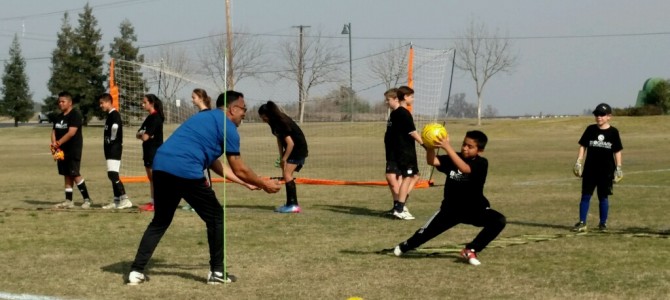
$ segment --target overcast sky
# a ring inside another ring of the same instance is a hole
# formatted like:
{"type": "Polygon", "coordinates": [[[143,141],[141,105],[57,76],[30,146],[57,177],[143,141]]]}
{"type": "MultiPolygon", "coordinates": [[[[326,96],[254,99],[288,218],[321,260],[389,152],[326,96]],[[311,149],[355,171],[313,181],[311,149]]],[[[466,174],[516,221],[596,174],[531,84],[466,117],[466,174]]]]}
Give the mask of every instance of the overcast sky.
{"type": "MultiPolygon", "coordinates": [[[[296,25],[308,25],[311,32],[320,31],[348,59],[348,39],[341,33],[344,23],[352,23],[352,55],[354,60],[383,51],[392,43],[411,42],[420,47],[449,48],[453,46],[453,38],[463,31],[471,18],[482,22],[493,31],[497,29],[512,38],[514,54],[518,57],[518,65],[512,73],[495,75],[484,89],[484,103],[497,109],[500,115],[547,114],[577,114],[604,101],[615,107],[632,106],[645,80],[650,77],[670,78],[670,18],[666,15],[670,8],[670,0],[590,0],[542,1],[538,0],[476,1],[417,0],[413,1],[379,0],[343,0],[335,1],[313,0],[231,0],[233,28],[260,35],[266,41],[297,35],[296,25]]],[[[102,44],[106,54],[113,38],[119,35],[118,25],[126,18],[135,26],[139,47],[190,40],[192,41],[172,44],[194,52],[207,43],[207,39],[197,39],[225,30],[225,0],[90,0],[90,4],[103,34],[102,44]]],[[[70,11],[72,27],[77,27],[77,17],[87,0],[3,0],[0,12],[0,61],[3,68],[14,33],[19,35],[34,100],[40,102],[48,93],[46,83],[50,75],[50,59],[62,21],[63,11],[70,11]]],[[[476,102],[474,83],[465,73],[456,71],[452,93],[465,93],[467,102],[476,102]]],[[[250,98],[265,98],[274,93],[246,86],[243,92],[250,98]]],[[[145,47],[142,52],[150,56],[158,47],[145,47]]],[[[192,54],[192,64],[198,64],[197,54],[192,54]]],[[[354,90],[360,77],[354,74],[354,90]]]]}

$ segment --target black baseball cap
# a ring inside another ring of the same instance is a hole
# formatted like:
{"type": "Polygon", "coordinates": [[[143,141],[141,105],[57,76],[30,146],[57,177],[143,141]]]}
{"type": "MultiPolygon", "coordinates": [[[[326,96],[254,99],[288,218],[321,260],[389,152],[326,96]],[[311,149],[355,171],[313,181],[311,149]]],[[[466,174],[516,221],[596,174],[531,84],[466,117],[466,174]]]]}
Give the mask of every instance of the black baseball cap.
{"type": "Polygon", "coordinates": [[[597,105],[593,112],[594,115],[605,115],[612,114],[612,111],[611,106],[605,103],[601,103],[597,105]]]}

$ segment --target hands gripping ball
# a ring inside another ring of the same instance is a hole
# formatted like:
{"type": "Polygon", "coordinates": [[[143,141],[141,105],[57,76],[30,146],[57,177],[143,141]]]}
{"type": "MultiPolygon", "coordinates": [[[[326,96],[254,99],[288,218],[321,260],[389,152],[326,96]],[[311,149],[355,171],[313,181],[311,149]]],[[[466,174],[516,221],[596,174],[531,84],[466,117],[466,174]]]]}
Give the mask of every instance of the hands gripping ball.
{"type": "Polygon", "coordinates": [[[448,135],[446,128],[442,125],[438,123],[430,123],[425,125],[422,131],[421,136],[425,146],[429,148],[435,148],[435,143],[442,139],[446,138],[448,135]]]}
{"type": "Polygon", "coordinates": [[[59,148],[53,145],[51,145],[50,148],[54,161],[63,160],[64,160],[64,152],[59,148]]]}

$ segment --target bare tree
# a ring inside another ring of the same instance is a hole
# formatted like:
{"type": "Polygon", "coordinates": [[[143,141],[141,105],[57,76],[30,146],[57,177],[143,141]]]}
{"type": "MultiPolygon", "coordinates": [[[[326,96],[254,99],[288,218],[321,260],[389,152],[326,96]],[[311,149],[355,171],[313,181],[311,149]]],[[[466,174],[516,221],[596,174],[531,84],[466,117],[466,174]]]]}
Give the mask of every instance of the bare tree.
{"type": "Polygon", "coordinates": [[[190,80],[189,77],[195,73],[193,66],[188,61],[188,56],[185,50],[169,46],[165,47],[161,47],[158,55],[160,72],[153,76],[158,76],[161,78],[152,78],[154,82],[159,82],[159,89],[158,93],[162,96],[164,101],[172,101],[176,99],[177,92],[184,87],[185,87],[190,80]]]}
{"type": "Polygon", "coordinates": [[[398,44],[390,44],[387,49],[387,50],[373,57],[372,58],[369,63],[369,67],[373,74],[385,84],[387,90],[399,84],[404,79],[407,77],[407,44],[403,44],[399,41],[398,44]]]}
{"type": "Polygon", "coordinates": [[[226,35],[222,34],[217,34],[212,36],[209,41],[209,45],[205,46],[199,54],[203,72],[204,74],[212,79],[221,92],[233,88],[235,84],[244,78],[249,77],[253,77],[269,64],[264,58],[264,47],[254,36],[243,33],[236,33],[233,44],[232,51],[229,55],[232,59],[233,63],[232,81],[227,84],[226,63],[226,53],[228,48],[226,35]]]}
{"type": "Polygon", "coordinates": [[[516,64],[516,57],[510,53],[511,43],[508,37],[500,37],[498,30],[491,36],[483,23],[477,23],[472,20],[463,35],[459,36],[455,46],[457,53],[456,67],[469,73],[475,82],[478,101],[477,109],[478,125],[481,125],[482,99],[482,95],[484,87],[490,78],[499,72],[511,72],[516,64]]]}
{"type": "Polygon", "coordinates": [[[306,26],[299,26],[301,31],[299,40],[287,40],[280,45],[280,51],[285,60],[288,71],[279,73],[279,76],[296,82],[299,90],[299,122],[302,123],[304,118],[305,103],[308,98],[310,89],[321,84],[329,82],[335,82],[339,79],[336,74],[338,74],[339,66],[338,62],[343,60],[342,56],[338,54],[337,48],[330,45],[327,41],[323,40],[320,32],[312,36],[303,36],[302,31],[306,26]]]}

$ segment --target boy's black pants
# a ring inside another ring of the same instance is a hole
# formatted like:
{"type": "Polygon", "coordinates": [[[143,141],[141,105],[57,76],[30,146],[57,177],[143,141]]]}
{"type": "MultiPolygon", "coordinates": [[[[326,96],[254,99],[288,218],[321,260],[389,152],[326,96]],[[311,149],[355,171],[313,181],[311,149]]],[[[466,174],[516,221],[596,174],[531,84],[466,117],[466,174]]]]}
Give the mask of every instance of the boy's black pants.
{"type": "Polygon", "coordinates": [[[506,220],[505,216],[495,210],[489,208],[470,213],[439,210],[428,220],[426,224],[416,231],[415,234],[406,241],[400,244],[401,251],[406,252],[416,248],[456,225],[461,223],[483,228],[473,241],[467,244],[465,248],[474,249],[476,253],[482,251],[490,242],[496,238],[506,225],[506,220]]]}

